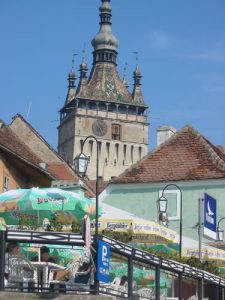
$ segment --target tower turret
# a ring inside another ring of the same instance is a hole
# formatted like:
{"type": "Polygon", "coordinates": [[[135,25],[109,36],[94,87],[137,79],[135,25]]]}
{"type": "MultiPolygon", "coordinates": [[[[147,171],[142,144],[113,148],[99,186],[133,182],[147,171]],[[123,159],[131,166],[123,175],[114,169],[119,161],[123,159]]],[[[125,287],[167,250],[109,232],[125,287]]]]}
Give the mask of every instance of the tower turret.
{"type": "Polygon", "coordinates": [[[72,60],[72,65],[71,70],[68,75],[68,82],[69,82],[68,86],[68,90],[66,99],[65,104],[66,105],[74,99],[76,91],[75,90],[75,82],[76,78],[74,70],[74,56],[72,60]]]}
{"type": "Polygon", "coordinates": [[[141,79],[142,77],[140,69],[137,63],[134,73],[133,71],[134,85],[132,95],[133,101],[139,105],[144,104],[144,101],[141,88],[141,79]]]}

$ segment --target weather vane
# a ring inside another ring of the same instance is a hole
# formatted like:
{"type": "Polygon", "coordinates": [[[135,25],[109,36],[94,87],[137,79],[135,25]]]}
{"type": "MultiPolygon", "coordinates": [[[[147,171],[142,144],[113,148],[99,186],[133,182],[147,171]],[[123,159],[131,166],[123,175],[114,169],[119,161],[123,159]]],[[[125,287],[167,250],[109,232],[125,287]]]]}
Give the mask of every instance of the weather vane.
{"type": "Polygon", "coordinates": [[[82,57],[82,61],[85,61],[86,51],[86,44],[85,42],[83,48],[82,52],[83,56],[82,57]]]}
{"type": "Polygon", "coordinates": [[[127,77],[126,76],[127,65],[128,65],[126,61],[123,69],[124,70],[124,74],[123,78],[127,77]]]}
{"type": "Polygon", "coordinates": [[[75,53],[74,55],[73,53],[72,64],[72,68],[74,68],[74,66],[75,56],[79,55],[75,53]]]}
{"type": "Polygon", "coordinates": [[[134,51],[133,54],[135,54],[136,64],[138,64],[138,59],[139,61],[138,54],[139,54],[138,51],[134,51]]]}

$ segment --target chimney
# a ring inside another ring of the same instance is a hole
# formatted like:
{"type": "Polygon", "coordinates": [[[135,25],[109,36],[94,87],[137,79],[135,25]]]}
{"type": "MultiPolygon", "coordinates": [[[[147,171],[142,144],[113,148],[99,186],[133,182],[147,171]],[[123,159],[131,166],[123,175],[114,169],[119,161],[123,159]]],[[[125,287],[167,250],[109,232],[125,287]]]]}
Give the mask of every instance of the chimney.
{"type": "Polygon", "coordinates": [[[162,125],[157,128],[157,147],[161,145],[163,143],[173,135],[176,133],[176,129],[172,126],[168,125],[162,125]]]}

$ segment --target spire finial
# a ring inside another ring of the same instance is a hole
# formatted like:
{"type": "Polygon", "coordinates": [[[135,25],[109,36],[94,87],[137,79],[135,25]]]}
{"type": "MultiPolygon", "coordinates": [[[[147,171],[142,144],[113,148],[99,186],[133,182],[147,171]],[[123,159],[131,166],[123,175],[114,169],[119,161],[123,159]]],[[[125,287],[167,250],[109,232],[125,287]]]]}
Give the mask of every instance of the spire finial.
{"type": "Polygon", "coordinates": [[[86,51],[86,44],[85,42],[83,48],[82,52],[83,56],[82,54],[82,61],[84,62],[85,61],[86,51]]]}
{"type": "Polygon", "coordinates": [[[129,86],[126,78],[126,72],[127,68],[126,68],[128,64],[127,63],[126,61],[123,69],[124,70],[123,79],[123,83],[126,88],[130,87],[129,86]]]}
{"type": "Polygon", "coordinates": [[[136,66],[138,65],[139,57],[138,56],[139,52],[138,51],[134,51],[133,54],[135,54],[136,66]]]}
{"type": "Polygon", "coordinates": [[[72,59],[72,69],[74,69],[75,56],[79,55],[75,53],[74,52],[72,59]]]}
{"type": "Polygon", "coordinates": [[[123,70],[124,71],[123,78],[124,80],[126,76],[127,64],[128,66],[127,62],[125,62],[123,70]]]}

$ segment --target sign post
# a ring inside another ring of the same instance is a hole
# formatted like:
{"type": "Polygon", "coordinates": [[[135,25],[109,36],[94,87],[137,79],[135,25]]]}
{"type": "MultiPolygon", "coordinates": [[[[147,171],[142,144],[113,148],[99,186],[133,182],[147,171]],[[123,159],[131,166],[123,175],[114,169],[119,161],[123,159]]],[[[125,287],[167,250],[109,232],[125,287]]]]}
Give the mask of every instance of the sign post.
{"type": "Polygon", "coordinates": [[[100,281],[107,283],[109,282],[109,271],[110,253],[110,245],[103,241],[99,240],[98,245],[98,255],[97,274],[97,280],[100,281]]]}
{"type": "Polygon", "coordinates": [[[216,240],[216,233],[217,229],[216,222],[217,211],[216,206],[216,199],[215,199],[206,193],[204,193],[204,228],[203,232],[204,236],[205,236],[211,239],[216,240]]]}

